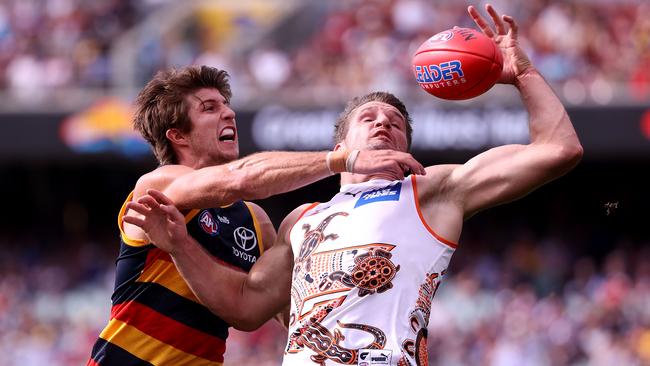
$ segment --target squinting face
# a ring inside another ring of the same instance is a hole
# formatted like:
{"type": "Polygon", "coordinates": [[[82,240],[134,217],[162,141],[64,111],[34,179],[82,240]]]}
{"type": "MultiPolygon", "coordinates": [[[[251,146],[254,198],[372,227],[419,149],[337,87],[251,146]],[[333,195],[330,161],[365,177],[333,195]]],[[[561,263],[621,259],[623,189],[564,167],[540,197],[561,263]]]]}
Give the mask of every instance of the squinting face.
{"type": "Polygon", "coordinates": [[[406,131],[406,121],[398,109],[389,104],[376,101],[372,101],[359,106],[351,115],[348,124],[348,128],[346,136],[341,145],[350,150],[356,149],[363,150],[369,150],[388,149],[407,152],[408,147],[406,131]]]}
{"type": "Polygon", "coordinates": [[[189,115],[192,125],[192,129],[188,136],[191,150],[198,160],[206,165],[221,164],[237,159],[239,155],[238,138],[235,119],[235,114],[225,99],[217,89],[209,88],[202,88],[186,97],[189,115]]]}

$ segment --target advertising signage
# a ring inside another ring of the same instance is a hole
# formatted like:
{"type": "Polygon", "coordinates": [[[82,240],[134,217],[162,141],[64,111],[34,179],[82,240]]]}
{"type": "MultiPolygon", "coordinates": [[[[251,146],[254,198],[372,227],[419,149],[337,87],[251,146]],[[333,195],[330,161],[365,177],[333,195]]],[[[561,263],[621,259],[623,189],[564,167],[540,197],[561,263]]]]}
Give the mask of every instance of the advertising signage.
{"type": "MultiPolygon", "coordinates": [[[[147,144],[130,128],[131,108],[114,100],[105,100],[83,111],[72,114],[0,114],[0,122],[4,126],[5,141],[0,147],[0,161],[63,161],[104,157],[128,160],[151,160],[151,154],[147,144]]],[[[523,144],[528,143],[527,115],[524,110],[488,108],[478,109],[434,109],[415,106],[410,111],[413,121],[412,151],[416,157],[435,156],[441,159],[452,157],[463,159],[492,147],[510,143],[523,144]]],[[[333,127],[341,108],[298,110],[276,105],[253,111],[237,111],[237,122],[241,155],[263,150],[327,150],[333,147],[333,127]]],[[[575,108],[568,111],[585,149],[584,159],[650,158],[650,108],[632,107],[603,107],[599,108],[575,108]]]]}

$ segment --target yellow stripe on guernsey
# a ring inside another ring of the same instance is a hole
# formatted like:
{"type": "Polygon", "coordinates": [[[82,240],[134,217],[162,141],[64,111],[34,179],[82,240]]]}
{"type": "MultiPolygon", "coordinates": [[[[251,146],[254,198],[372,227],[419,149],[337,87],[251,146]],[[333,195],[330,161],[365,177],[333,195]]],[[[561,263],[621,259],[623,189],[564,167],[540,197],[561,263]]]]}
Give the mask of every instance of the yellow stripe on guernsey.
{"type": "Polygon", "coordinates": [[[244,201],[251,215],[256,233],[260,253],[260,257],[264,253],[263,236],[261,230],[258,220],[254,212],[253,208],[249,202],[244,201]]]}
{"type": "MultiPolygon", "coordinates": [[[[133,197],[133,190],[128,196],[122,206],[118,214],[117,220],[122,240],[127,244],[134,247],[144,246],[149,244],[148,240],[138,239],[132,239],[127,236],[124,231],[122,219],[125,213],[127,203],[131,201],[133,197]]],[[[188,222],[201,210],[195,209],[185,215],[185,222],[188,222]]]]}
{"type": "Polygon", "coordinates": [[[116,319],[112,319],[100,335],[101,338],[126,350],[133,355],[154,365],[173,364],[179,365],[186,364],[190,364],[194,366],[222,366],[221,362],[214,362],[182,351],[142,332],[136,328],[116,319]]]}
{"type": "Polygon", "coordinates": [[[177,270],[173,262],[157,259],[151,264],[147,265],[137,280],[137,282],[147,282],[156,283],[183,297],[195,302],[200,303],[200,302],[195,296],[177,270]]]}

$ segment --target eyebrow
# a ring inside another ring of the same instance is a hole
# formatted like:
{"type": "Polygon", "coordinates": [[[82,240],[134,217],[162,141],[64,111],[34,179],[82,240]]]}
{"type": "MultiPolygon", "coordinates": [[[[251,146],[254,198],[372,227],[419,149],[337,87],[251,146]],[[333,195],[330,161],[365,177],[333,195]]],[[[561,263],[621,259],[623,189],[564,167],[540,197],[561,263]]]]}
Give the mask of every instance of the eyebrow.
{"type": "MultiPolygon", "coordinates": [[[[387,113],[391,114],[394,116],[398,117],[404,121],[406,121],[406,119],[398,110],[390,108],[385,109],[381,108],[383,110],[387,113]]],[[[370,112],[376,112],[381,107],[377,106],[371,106],[366,108],[359,111],[360,116],[370,112]]]]}
{"type": "Polygon", "coordinates": [[[389,109],[388,112],[396,116],[405,121],[406,120],[404,116],[403,116],[401,112],[397,111],[398,110],[389,109]]]}
{"type": "MultiPolygon", "coordinates": [[[[191,96],[195,98],[199,101],[199,105],[203,107],[208,103],[219,103],[219,101],[213,98],[206,99],[204,100],[195,94],[191,94],[191,96]]],[[[226,101],[223,102],[226,103],[226,101]]]]}

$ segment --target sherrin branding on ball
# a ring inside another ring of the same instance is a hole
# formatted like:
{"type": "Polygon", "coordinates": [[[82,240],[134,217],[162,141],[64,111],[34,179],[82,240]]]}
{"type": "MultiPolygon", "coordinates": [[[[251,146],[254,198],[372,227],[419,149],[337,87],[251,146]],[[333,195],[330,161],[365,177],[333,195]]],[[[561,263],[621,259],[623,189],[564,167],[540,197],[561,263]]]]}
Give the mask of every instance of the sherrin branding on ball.
{"type": "Polygon", "coordinates": [[[503,66],[503,59],[500,49],[491,39],[480,32],[473,29],[456,27],[439,33],[426,40],[417,50],[412,61],[413,71],[417,82],[424,91],[439,98],[450,100],[460,100],[469,99],[482,94],[491,88],[500,77],[503,66]]]}

